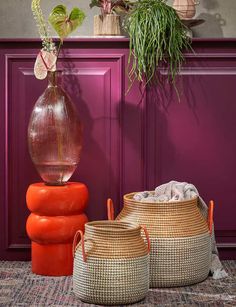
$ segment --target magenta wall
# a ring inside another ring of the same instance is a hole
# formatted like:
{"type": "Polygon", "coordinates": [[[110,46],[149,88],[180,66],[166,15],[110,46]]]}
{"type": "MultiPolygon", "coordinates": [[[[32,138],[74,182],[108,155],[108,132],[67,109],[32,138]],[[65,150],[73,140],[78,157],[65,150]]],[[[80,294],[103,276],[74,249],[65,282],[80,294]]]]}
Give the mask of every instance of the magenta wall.
{"type": "MultiPolygon", "coordinates": [[[[181,71],[177,82],[180,93],[180,103],[171,88],[160,91],[157,87],[142,93],[139,85],[135,84],[129,93],[125,95],[128,85],[126,74],[128,52],[128,39],[74,39],[66,42],[60,65],[66,70],[65,87],[77,105],[84,127],[84,143],[81,162],[72,180],[82,181],[87,184],[90,192],[90,199],[87,212],[90,219],[106,219],[106,198],[111,197],[115,200],[117,213],[122,206],[122,195],[127,192],[149,189],[173,179],[188,181],[195,184],[206,201],[214,199],[216,203],[215,219],[217,238],[221,253],[224,258],[236,258],[236,210],[235,206],[236,192],[235,174],[236,166],[236,140],[235,136],[236,94],[235,88],[236,80],[236,40],[194,40],[193,45],[196,54],[186,54],[186,62],[181,71]]],[[[33,74],[34,60],[40,46],[38,40],[7,40],[0,43],[1,90],[0,119],[1,148],[0,157],[1,184],[0,189],[0,224],[1,230],[0,244],[1,259],[29,259],[29,241],[25,232],[25,223],[28,213],[25,202],[25,194],[28,184],[40,180],[29,158],[26,139],[28,120],[35,101],[45,88],[46,83],[36,80],[33,74]]]]}

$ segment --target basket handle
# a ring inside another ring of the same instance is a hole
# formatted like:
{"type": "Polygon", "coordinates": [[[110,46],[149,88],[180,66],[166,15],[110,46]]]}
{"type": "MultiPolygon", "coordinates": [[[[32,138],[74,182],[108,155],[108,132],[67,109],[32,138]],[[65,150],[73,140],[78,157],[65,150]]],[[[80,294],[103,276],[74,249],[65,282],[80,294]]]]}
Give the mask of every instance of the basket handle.
{"type": "Polygon", "coordinates": [[[81,239],[82,253],[83,261],[86,262],[85,246],[84,235],[82,231],[80,230],[78,230],[75,235],[73,241],[73,245],[72,249],[73,253],[73,257],[74,257],[76,249],[76,247],[79,242],[77,242],[78,240],[79,235],[81,239]]]}
{"type": "Polygon", "coordinates": [[[114,206],[113,202],[111,198],[108,198],[107,201],[107,210],[108,220],[113,220],[115,219],[114,214],[114,206]]]}
{"type": "Polygon", "coordinates": [[[148,248],[148,253],[150,253],[151,245],[150,238],[148,232],[148,231],[145,225],[140,225],[141,228],[144,232],[146,237],[148,248]]]}
{"type": "Polygon", "coordinates": [[[214,202],[212,199],[209,203],[208,212],[208,226],[210,234],[212,233],[213,221],[213,216],[214,206],[214,202]]]}

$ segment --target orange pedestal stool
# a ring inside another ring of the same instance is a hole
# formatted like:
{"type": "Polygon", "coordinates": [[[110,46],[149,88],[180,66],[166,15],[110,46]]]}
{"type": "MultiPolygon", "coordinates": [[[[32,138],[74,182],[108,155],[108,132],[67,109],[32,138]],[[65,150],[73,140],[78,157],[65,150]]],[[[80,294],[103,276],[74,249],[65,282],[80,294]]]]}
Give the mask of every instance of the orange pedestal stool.
{"type": "Polygon", "coordinates": [[[88,191],[86,185],[79,183],[70,182],[63,186],[48,186],[43,183],[36,183],[29,186],[26,196],[27,205],[31,213],[27,220],[26,227],[27,233],[32,241],[32,272],[40,275],[55,276],[60,276],[71,275],[73,270],[73,261],[72,248],[73,238],[77,230],[84,230],[84,224],[88,221],[87,217],[83,212],[86,206],[88,198],[88,191]]]}

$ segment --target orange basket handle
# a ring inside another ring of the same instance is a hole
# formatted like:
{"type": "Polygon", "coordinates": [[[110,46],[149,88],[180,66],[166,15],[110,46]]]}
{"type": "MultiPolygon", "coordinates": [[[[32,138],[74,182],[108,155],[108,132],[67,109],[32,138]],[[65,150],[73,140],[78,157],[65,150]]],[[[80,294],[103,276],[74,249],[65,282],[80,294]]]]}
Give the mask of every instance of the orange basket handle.
{"type": "Polygon", "coordinates": [[[148,248],[148,253],[150,253],[151,245],[150,239],[147,229],[145,225],[140,225],[145,234],[147,242],[148,248]]]}
{"type": "Polygon", "coordinates": [[[108,220],[113,220],[115,219],[114,214],[114,207],[113,202],[111,198],[108,198],[107,201],[107,210],[108,220]]]}
{"type": "Polygon", "coordinates": [[[208,226],[210,234],[212,234],[213,220],[214,203],[214,202],[212,199],[209,203],[208,212],[208,226]]]}
{"type": "Polygon", "coordinates": [[[80,239],[82,249],[82,253],[83,261],[86,262],[85,246],[84,235],[82,231],[80,230],[78,230],[75,235],[73,241],[73,248],[72,246],[73,257],[74,257],[76,249],[76,247],[79,242],[77,242],[78,240],[79,235],[81,239],[81,241],[80,239]]]}

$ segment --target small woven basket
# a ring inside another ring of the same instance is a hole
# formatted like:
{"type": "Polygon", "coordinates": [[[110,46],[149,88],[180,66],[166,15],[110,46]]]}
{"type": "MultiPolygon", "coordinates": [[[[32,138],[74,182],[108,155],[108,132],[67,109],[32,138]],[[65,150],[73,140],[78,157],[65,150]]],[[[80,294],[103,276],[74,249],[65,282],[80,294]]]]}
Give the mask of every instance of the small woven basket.
{"type": "MultiPolygon", "coordinates": [[[[151,242],[150,265],[150,287],[161,287],[184,286],[203,281],[208,276],[211,262],[211,236],[212,222],[213,202],[211,204],[208,216],[208,224],[206,218],[202,215],[198,206],[198,197],[186,201],[167,203],[144,203],[135,201],[133,197],[135,193],[124,195],[124,207],[116,219],[119,220],[141,224],[145,224],[149,233],[151,242]]],[[[108,219],[114,219],[114,208],[111,200],[108,200],[108,219]]]]}
{"type": "Polygon", "coordinates": [[[89,303],[103,305],[109,305],[130,304],[142,300],[147,294],[149,287],[149,263],[150,241],[146,228],[130,222],[112,221],[98,221],[94,222],[90,222],[85,225],[85,236],[80,230],[76,233],[73,246],[74,260],[73,283],[73,289],[76,295],[83,301],[89,303]],[[147,245],[141,235],[141,229],[143,229],[146,237],[147,245]],[[77,245],[79,235],[81,239],[77,245]]]}

